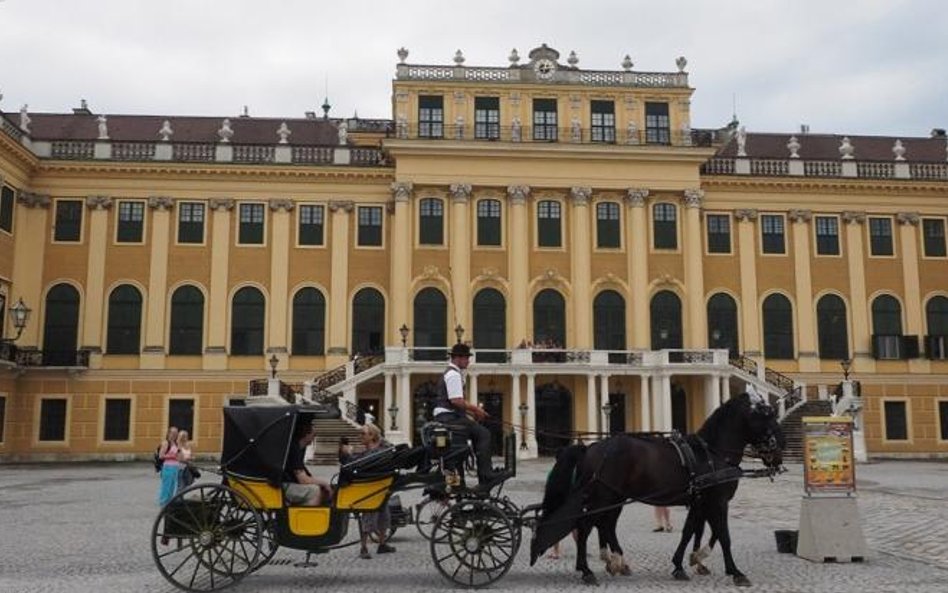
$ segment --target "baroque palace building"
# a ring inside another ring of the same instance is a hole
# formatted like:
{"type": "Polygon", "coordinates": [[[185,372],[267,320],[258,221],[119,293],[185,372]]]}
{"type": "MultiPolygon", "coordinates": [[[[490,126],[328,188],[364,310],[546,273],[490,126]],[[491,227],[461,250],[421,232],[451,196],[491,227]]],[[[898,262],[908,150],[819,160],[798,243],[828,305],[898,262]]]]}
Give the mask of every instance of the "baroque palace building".
{"type": "Polygon", "coordinates": [[[668,72],[637,72],[627,56],[618,70],[587,70],[545,45],[500,67],[470,67],[459,50],[452,65],[414,65],[400,49],[392,91],[392,120],[339,119],[313,114],[300,118],[146,116],[99,114],[84,104],[70,113],[0,113],[0,301],[3,305],[0,352],[0,460],[140,458],[154,449],[169,423],[191,429],[196,450],[210,454],[220,449],[222,405],[267,393],[287,399],[336,397],[375,416],[393,442],[410,440],[424,419],[426,401],[454,340],[468,341],[475,352],[468,379],[469,396],[518,432],[527,456],[551,452],[575,431],[694,430],[723,399],[751,384],[788,414],[805,400],[832,400],[845,384],[854,390],[869,455],[948,455],[948,153],[944,132],[901,138],[798,133],[748,133],[735,123],[717,130],[691,127],[687,61],[668,72]],[[23,325],[14,306],[21,301],[32,311],[23,325]]]}

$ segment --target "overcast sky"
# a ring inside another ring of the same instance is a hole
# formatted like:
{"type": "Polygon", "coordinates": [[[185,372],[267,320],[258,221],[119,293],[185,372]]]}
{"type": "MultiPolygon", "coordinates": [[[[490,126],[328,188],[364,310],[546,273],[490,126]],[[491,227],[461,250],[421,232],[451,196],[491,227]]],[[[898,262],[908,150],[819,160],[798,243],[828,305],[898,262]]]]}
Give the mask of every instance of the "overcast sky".
{"type": "Polygon", "coordinates": [[[541,2],[425,0],[0,0],[0,109],[10,114],[28,102],[31,111],[67,112],[85,97],[94,113],[235,116],[248,104],[252,116],[299,117],[307,110],[319,111],[327,87],[333,116],[391,117],[391,84],[399,46],[409,49],[408,63],[449,64],[456,49],[463,50],[467,65],[507,66],[507,55],[514,46],[525,59],[528,51],[544,42],[562,52],[561,63],[572,49],[579,54],[579,68],[619,70],[623,55],[630,54],[639,71],[675,71],[675,57],[685,55],[693,88],[692,126],[717,127],[729,121],[735,104],[738,117],[750,132],[793,132],[806,122],[814,133],[927,136],[933,127],[948,128],[948,0],[546,0],[541,2]]]}

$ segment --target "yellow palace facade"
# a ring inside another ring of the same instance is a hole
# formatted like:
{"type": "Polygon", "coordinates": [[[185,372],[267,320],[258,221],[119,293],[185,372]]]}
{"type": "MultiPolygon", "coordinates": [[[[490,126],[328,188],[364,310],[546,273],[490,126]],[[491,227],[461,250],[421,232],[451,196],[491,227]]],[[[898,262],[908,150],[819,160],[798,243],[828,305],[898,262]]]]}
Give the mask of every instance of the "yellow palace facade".
{"type": "Polygon", "coordinates": [[[71,113],[0,113],[0,299],[4,309],[0,350],[0,461],[138,458],[152,451],[169,424],[190,428],[198,451],[219,451],[222,405],[250,397],[333,398],[375,416],[392,441],[409,441],[424,419],[427,395],[444,364],[444,352],[457,338],[471,343],[475,353],[468,379],[470,397],[521,434],[525,455],[550,453],[574,432],[693,429],[725,398],[750,383],[788,413],[806,401],[831,401],[845,379],[855,390],[869,456],[948,455],[948,151],[943,130],[924,138],[748,133],[742,128],[697,129],[690,122],[691,89],[683,57],[669,72],[640,72],[627,57],[617,70],[587,70],[544,45],[502,67],[468,66],[459,51],[451,65],[413,65],[401,49],[393,83],[391,120],[337,119],[311,113],[302,118],[143,116],[94,113],[85,103],[71,113]]]}

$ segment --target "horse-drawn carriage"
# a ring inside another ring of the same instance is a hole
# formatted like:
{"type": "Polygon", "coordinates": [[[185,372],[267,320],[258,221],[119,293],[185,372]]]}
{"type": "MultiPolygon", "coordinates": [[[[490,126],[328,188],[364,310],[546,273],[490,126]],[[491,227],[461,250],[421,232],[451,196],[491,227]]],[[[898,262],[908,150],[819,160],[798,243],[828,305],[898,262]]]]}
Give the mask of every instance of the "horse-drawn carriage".
{"type": "MultiPolygon", "coordinates": [[[[436,425],[429,428],[427,446],[410,447],[406,445],[388,447],[343,466],[333,480],[333,497],[321,506],[298,506],[288,502],[283,490],[284,467],[297,423],[339,414],[336,408],[293,406],[233,406],[224,408],[224,430],[219,483],[200,482],[180,492],[160,510],[152,528],[152,555],[161,574],[171,583],[186,591],[215,591],[234,584],[268,563],[280,547],[320,554],[355,542],[344,543],[352,516],[380,510],[394,493],[415,488],[435,489],[448,503],[433,528],[429,546],[435,567],[448,580],[462,587],[481,587],[503,577],[515,559],[520,543],[520,509],[497,493],[504,480],[488,486],[468,487],[464,485],[463,460],[469,449],[453,440],[449,429],[436,425]]],[[[505,476],[515,475],[515,453],[512,434],[505,439],[505,476]]]]}

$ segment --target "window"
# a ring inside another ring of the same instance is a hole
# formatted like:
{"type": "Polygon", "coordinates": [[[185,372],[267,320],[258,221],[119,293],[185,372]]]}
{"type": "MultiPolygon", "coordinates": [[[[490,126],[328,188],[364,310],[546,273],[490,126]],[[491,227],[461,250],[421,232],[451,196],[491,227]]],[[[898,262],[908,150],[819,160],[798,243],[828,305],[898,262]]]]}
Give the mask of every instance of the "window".
{"type": "Polygon", "coordinates": [[[191,244],[202,244],[204,240],[205,205],[201,203],[184,202],[179,204],[178,211],[178,243],[191,244]]]}
{"type": "Polygon", "coordinates": [[[382,246],[382,207],[372,206],[360,206],[358,209],[358,245],[363,246],[382,246]]]}
{"type": "Polygon", "coordinates": [[[413,345],[417,350],[414,354],[414,360],[444,360],[447,346],[447,300],[442,292],[435,288],[425,288],[415,296],[413,304],[414,325],[413,332],[413,345]]]}
{"type": "Polygon", "coordinates": [[[793,359],[794,355],[793,336],[793,315],[790,301],[782,294],[771,294],[764,300],[763,311],[764,357],[770,359],[793,359]]]}
{"type": "Polygon", "coordinates": [[[946,257],[946,244],[945,219],[937,219],[923,219],[922,223],[923,229],[924,251],[924,255],[928,257],[946,257]]]}
{"type": "MultiPolygon", "coordinates": [[[[938,401],[939,436],[939,439],[943,441],[948,441],[948,401],[938,401]]],[[[2,409],[0,409],[0,417],[2,417],[2,409]]],[[[2,441],[2,434],[0,434],[0,441],[2,441]]],[[[0,430],[2,430],[2,425],[0,425],[0,430]]]]}
{"type": "Polygon", "coordinates": [[[874,256],[889,256],[894,255],[892,225],[892,220],[889,218],[869,218],[870,246],[870,254],[874,256]]]}
{"type": "Polygon", "coordinates": [[[357,292],[353,298],[352,309],[352,351],[362,355],[378,353],[382,352],[384,348],[385,308],[384,298],[378,290],[371,288],[363,288],[357,292]]]}
{"type": "Polygon", "coordinates": [[[63,398],[49,399],[45,398],[41,400],[40,411],[39,441],[65,441],[67,406],[67,400],[63,398]]]}
{"type": "Polygon", "coordinates": [[[719,349],[724,348],[728,349],[731,357],[739,355],[737,310],[737,305],[733,298],[725,293],[716,293],[708,300],[707,309],[708,342],[709,348],[719,349]]]}
{"type": "Polygon", "coordinates": [[[194,399],[177,399],[169,399],[168,413],[168,421],[166,426],[172,426],[176,427],[180,430],[186,430],[189,434],[192,440],[196,438],[196,434],[194,430],[194,399]]]}
{"type": "Polygon", "coordinates": [[[538,293],[534,300],[533,322],[534,342],[538,348],[555,348],[560,349],[565,348],[566,336],[566,305],[563,296],[554,289],[544,289],[538,293]]]}
{"type": "Polygon", "coordinates": [[[561,204],[556,201],[545,200],[538,203],[538,247],[561,247],[561,204]]]}
{"type": "Polygon", "coordinates": [[[82,201],[76,200],[56,200],[56,206],[54,240],[58,242],[76,242],[80,241],[81,235],[82,211],[83,205],[82,201]]]}
{"type": "Polygon", "coordinates": [[[816,246],[817,255],[840,255],[840,250],[839,237],[838,218],[831,216],[815,216],[816,246]]]}
{"type": "Polygon", "coordinates": [[[817,303],[817,315],[819,350],[819,358],[830,360],[843,360],[849,358],[848,341],[848,328],[846,306],[842,299],[836,295],[830,294],[821,297],[817,303]]]}
{"type": "Polygon", "coordinates": [[[478,245],[485,246],[497,246],[501,245],[502,234],[501,231],[501,201],[492,199],[485,199],[479,201],[477,205],[477,237],[478,245]]]}
{"type": "Polygon", "coordinates": [[[680,298],[673,292],[667,290],[663,290],[656,293],[652,298],[650,304],[651,350],[672,349],[678,349],[683,347],[682,305],[680,298]]]}
{"type": "Polygon", "coordinates": [[[443,124],[444,120],[443,105],[443,96],[423,96],[419,96],[419,137],[424,138],[443,138],[443,124]]]}
{"type": "Polygon", "coordinates": [[[181,286],[172,294],[170,321],[170,332],[169,355],[202,355],[204,308],[204,297],[202,292],[194,286],[181,286]]]}
{"type": "Polygon", "coordinates": [[[232,307],[231,330],[231,355],[259,355],[263,354],[265,316],[265,299],[258,289],[251,287],[244,287],[237,291],[233,298],[232,307]]]}
{"type": "Polygon", "coordinates": [[[43,346],[43,366],[75,366],[77,354],[79,311],[80,307],[80,297],[78,292],[72,285],[61,283],[52,287],[46,295],[43,346]]]}
{"type": "Polygon", "coordinates": [[[130,440],[130,423],[131,399],[105,399],[104,430],[103,441],[126,441],[130,440]]]}
{"type": "Polygon", "coordinates": [[[265,208],[263,204],[239,204],[239,228],[238,243],[245,245],[262,245],[264,242],[264,222],[265,208]]]}
{"type": "Polygon", "coordinates": [[[651,144],[670,144],[670,128],[669,109],[667,103],[646,102],[645,106],[646,120],[646,143],[651,144]]]}
{"type": "Polygon", "coordinates": [[[419,243],[423,245],[443,245],[443,201],[433,198],[420,199],[419,210],[419,243]]]}
{"type": "Polygon", "coordinates": [[[653,234],[654,248],[659,249],[677,249],[677,228],[676,224],[677,210],[675,205],[666,203],[659,203],[654,205],[653,210],[653,234]]]}
{"type": "Polygon", "coordinates": [[[784,218],[779,215],[761,215],[761,221],[762,243],[762,252],[766,254],[785,254],[784,218]]]}
{"type": "Polygon", "coordinates": [[[596,207],[597,229],[597,247],[602,248],[619,248],[621,235],[620,230],[620,211],[619,204],[612,202],[599,202],[596,207]]]}
{"type": "Polygon", "coordinates": [[[594,346],[595,350],[626,350],[626,337],[625,300],[618,292],[611,290],[604,290],[597,295],[593,303],[594,346]]]}
{"type": "Polygon", "coordinates": [[[873,327],[872,344],[873,356],[877,359],[899,359],[904,357],[901,315],[901,306],[897,299],[890,295],[880,295],[872,301],[871,310],[873,327]]]}
{"type": "Polygon", "coordinates": [[[948,359],[948,297],[936,296],[929,300],[926,306],[926,320],[927,326],[926,351],[928,359],[943,360],[948,359]]]}
{"type": "Polygon", "coordinates": [[[143,240],[144,224],[144,212],[145,206],[144,202],[136,201],[120,201],[118,205],[118,217],[117,242],[136,243],[141,243],[143,240]]]}
{"type": "Polygon", "coordinates": [[[497,140],[500,136],[499,119],[500,121],[499,101],[499,97],[475,97],[475,138],[480,139],[497,140]]]}
{"type": "Polygon", "coordinates": [[[319,246],[324,244],[324,207],[320,205],[301,205],[298,211],[299,215],[298,244],[302,246],[319,246]]]}
{"type": "Polygon", "coordinates": [[[115,288],[109,296],[108,327],[106,350],[107,354],[140,354],[142,298],[138,289],[130,285],[122,285],[115,288]]]}
{"type": "Polygon", "coordinates": [[[533,139],[536,141],[557,141],[557,108],[556,99],[533,99],[533,128],[534,126],[533,139]]]}
{"type": "Polygon", "coordinates": [[[906,401],[885,401],[883,405],[885,422],[885,439],[890,441],[897,440],[908,440],[907,411],[906,401]]]}
{"type": "Polygon", "coordinates": [[[0,396],[0,443],[4,443],[5,414],[6,397],[0,396]]]}
{"type": "Polygon", "coordinates": [[[723,214],[708,214],[706,217],[707,229],[708,253],[728,254],[731,252],[730,219],[729,215],[723,214]]]}
{"type": "MultiPolygon", "coordinates": [[[[489,349],[504,350],[506,346],[506,306],[504,296],[494,288],[486,288],[479,291],[473,299],[473,348],[478,349],[489,349]]],[[[502,363],[506,362],[506,353],[502,352],[477,352],[477,362],[493,362],[502,363]]]]}
{"type": "Polygon", "coordinates": [[[613,101],[593,100],[591,103],[591,142],[615,143],[615,110],[613,101]]]}
{"type": "Polygon", "coordinates": [[[11,187],[3,186],[0,190],[0,230],[12,233],[14,205],[15,201],[15,192],[11,187]]]}
{"type": "Polygon", "coordinates": [[[323,355],[325,338],[325,298],[319,290],[310,287],[301,289],[294,295],[292,318],[293,327],[292,342],[292,355],[323,355]]]}

